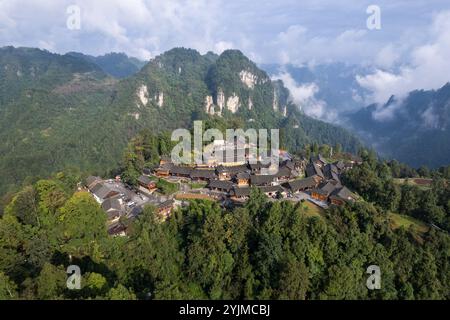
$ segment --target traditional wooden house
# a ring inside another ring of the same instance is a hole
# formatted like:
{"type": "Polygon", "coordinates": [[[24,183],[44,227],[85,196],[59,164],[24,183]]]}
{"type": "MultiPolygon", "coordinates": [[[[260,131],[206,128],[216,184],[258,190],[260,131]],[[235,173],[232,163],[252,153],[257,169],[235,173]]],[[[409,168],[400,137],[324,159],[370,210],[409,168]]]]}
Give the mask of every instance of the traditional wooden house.
{"type": "Polygon", "coordinates": [[[94,176],[88,176],[90,177],[86,178],[86,184],[85,184],[88,189],[92,189],[97,184],[102,182],[102,179],[100,177],[94,176]]]}
{"type": "Polygon", "coordinates": [[[189,167],[173,165],[170,169],[170,175],[178,177],[190,178],[190,175],[193,169],[189,167]]]}
{"type": "Polygon", "coordinates": [[[339,169],[333,164],[328,164],[324,166],[323,171],[325,178],[329,180],[333,180],[337,182],[338,183],[340,183],[339,173],[339,169]]]}
{"type": "Polygon", "coordinates": [[[282,195],[285,194],[285,190],[279,185],[275,185],[277,186],[260,186],[256,188],[260,189],[266,196],[271,197],[273,197],[277,195],[278,193],[282,195]]]}
{"type": "Polygon", "coordinates": [[[332,204],[337,205],[342,205],[346,203],[347,202],[353,202],[356,200],[356,196],[348,189],[345,187],[344,187],[336,189],[330,196],[329,199],[332,204]]]}
{"type": "MultiPolygon", "coordinates": [[[[148,175],[152,174],[153,170],[152,170],[149,168],[143,168],[143,174],[148,175]]],[[[158,168],[153,169],[155,170],[158,168]]]]}
{"type": "Polygon", "coordinates": [[[325,177],[321,168],[315,163],[310,163],[312,164],[308,164],[306,168],[306,173],[307,177],[310,177],[316,175],[320,177],[321,179],[325,179],[325,177]]]}
{"type": "Polygon", "coordinates": [[[342,172],[343,169],[344,171],[345,167],[345,163],[341,160],[338,161],[334,163],[334,164],[339,171],[339,173],[342,172]]]}
{"type": "Polygon", "coordinates": [[[340,183],[336,182],[333,180],[331,180],[321,185],[320,189],[325,193],[327,194],[327,197],[331,195],[336,189],[342,188],[342,186],[340,183]]]}
{"type": "Polygon", "coordinates": [[[320,168],[321,168],[327,164],[327,162],[325,158],[320,154],[317,156],[312,156],[310,162],[311,163],[316,165],[320,168]]]}
{"type": "Polygon", "coordinates": [[[250,195],[251,188],[249,187],[240,187],[234,186],[232,190],[230,195],[232,200],[241,200],[248,199],[248,198],[250,195]]]}
{"type": "Polygon", "coordinates": [[[170,199],[170,200],[165,201],[157,206],[156,211],[157,215],[164,219],[168,218],[170,215],[174,207],[175,201],[170,199]]]}
{"type": "Polygon", "coordinates": [[[94,195],[94,197],[98,203],[103,203],[106,199],[111,198],[115,196],[120,194],[120,191],[115,189],[115,188],[108,186],[102,183],[100,183],[96,185],[89,191],[94,195]]]}
{"type": "Polygon", "coordinates": [[[249,165],[248,164],[251,174],[259,174],[261,173],[261,169],[266,168],[264,169],[268,169],[269,168],[271,164],[270,163],[266,164],[263,164],[263,163],[259,161],[255,163],[254,162],[250,162],[249,165]]]}
{"type": "Polygon", "coordinates": [[[160,166],[154,170],[156,176],[161,177],[166,177],[170,176],[172,167],[173,167],[173,164],[167,163],[165,164],[160,166]]]}
{"type": "Polygon", "coordinates": [[[98,183],[94,185],[92,185],[94,186],[90,188],[89,191],[94,194],[98,192],[98,190],[99,190],[105,185],[102,183],[98,183]]]}
{"type": "Polygon", "coordinates": [[[250,178],[250,182],[252,186],[268,186],[273,184],[277,179],[278,178],[274,175],[251,175],[250,178]]]}
{"type": "Polygon", "coordinates": [[[314,176],[303,179],[287,182],[285,185],[291,193],[295,193],[301,191],[303,191],[315,188],[319,185],[318,179],[314,176]]]}
{"type": "Polygon", "coordinates": [[[249,186],[250,182],[250,174],[246,172],[241,172],[236,175],[236,180],[237,184],[239,187],[244,186],[249,186]]]}
{"type": "Polygon", "coordinates": [[[292,171],[296,169],[296,165],[294,161],[292,160],[286,160],[281,163],[281,167],[285,167],[292,171]]]}
{"type": "Polygon", "coordinates": [[[102,204],[101,206],[102,208],[106,213],[108,217],[108,221],[113,221],[125,214],[125,211],[121,200],[120,197],[113,197],[115,198],[110,198],[105,200],[102,204]]]}
{"type": "Polygon", "coordinates": [[[229,193],[232,189],[233,187],[233,183],[229,181],[217,180],[211,180],[208,185],[208,188],[214,191],[218,191],[225,192],[229,193]]]}
{"type": "Polygon", "coordinates": [[[230,180],[236,175],[240,173],[248,172],[249,170],[247,166],[248,165],[229,166],[225,166],[221,165],[216,168],[216,171],[219,179],[222,180],[230,180]]]}
{"type": "Polygon", "coordinates": [[[327,201],[328,197],[328,196],[327,192],[321,189],[312,189],[311,192],[311,197],[317,200],[323,201],[327,201]]]}
{"type": "Polygon", "coordinates": [[[128,214],[127,217],[131,219],[138,217],[139,215],[143,213],[143,207],[138,205],[133,208],[132,209],[128,214]]]}
{"type": "Polygon", "coordinates": [[[292,169],[291,169],[287,166],[286,165],[282,165],[278,170],[278,171],[275,175],[278,181],[279,180],[286,180],[291,178],[292,176],[292,169]]]}
{"type": "Polygon", "coordinates": [[[110,225],[109,224],[108,231],[107,231],[109,235],[114,236],[126,236],[126,234],[127,226],[119,220],[110,225]]]}
{"type": "Polygon", "coordinates": [[[197,169],[193,169],[190,174],[190,178],[194,181],[206,181],[213,180],[218,178],[214,169],[199,169],[195,168],[197,169]]]}
{"type": "Polygon", "coordinates": [[[157,187],[155,182],[151,180],[148,176],[142,175],[138,178],[138,184],[143,187],[150,191],[152,191],[156,189],[157,187]]]}
{"type": "Polygon", "coordinates": [[[172,161],[170,157],[168,156],[162,155],[164,156],[161,156],[159,165],[162,166],[166,164],[172,163],[172,161]]]}

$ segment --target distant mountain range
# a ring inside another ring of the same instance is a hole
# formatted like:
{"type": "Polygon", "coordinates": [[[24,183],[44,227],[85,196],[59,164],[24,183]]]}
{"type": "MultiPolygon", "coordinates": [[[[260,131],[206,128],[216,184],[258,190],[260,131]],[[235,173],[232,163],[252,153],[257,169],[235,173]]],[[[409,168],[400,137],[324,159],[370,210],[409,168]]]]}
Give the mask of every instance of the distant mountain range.
{"type": "MultiPolygon", "coordinates": [[[[426,165],[430,167],[437,167],[450,164],[450,133],[449,129],[450,115],[450,84],[445,85],[441,89],[428,91],[418,90],[410,93],[403,99],[393,97],[383,105],[375,104],[369,105],[365,102],[371,93],[357,83],[356,76],[369,74],[372,69],[340,63],[331,63],[311,67],[307,66],[277,65],[261,65],[273,77],[287,74],[296,82],[290,86],[304,87],[313,84],[317,87],[313,95],[313,99],[304,99],[304,103],[300,105],[307,114],[316,115],[326,121],[336,123],[356,133],[368,146],[372,146],[381,156],[389,159],[393,158],[415,167],[426,165]],[[321,108],[323,112],[318,113],[317,108],[321,108]]],[[[297,88],[290,88],[292,93],[297,88]]]]}
{"type": "MultiPolygon", "coordinates": [[[[273,77],[277,78],[287,73],[295,82],[299,86],[306,86],[313,83],[317,86],[317,90],[314,94],[314,99],[325,103],[325,111],[338,116],[334,120],[340,120],[340,115],[357,110],[365,106],[364,100],[370,92],[360,86],[356,79],[356,75],[366,74],[371,70],[370,68],[336,62],[336,63],[321,64],[310,66],[298,66],[290,64],[285,65],[273,64],[260,65],[265,70],[273,77]]],[[[310,105],[307,104],[302,106],[308,114],[310,105]]],[[[330,115],[324,114],[323,119],[330,119],[330,115]]]]}
{"type": "Polygon", "coordinates": [[[68,55],[80,58],[93,63],[97,65],[106,73],[116,78],[122,79],[130,76],[138,72],[147,62],[138,59],[133,57],[129,57],[123,53],[111,53],[104,55],[96,57],[75,52],[71,52],[66,55],[68,55]]]}
{"type": "Polygon", "coordinates": [[[392,96],[385,105],[374,104],[360,110],[349,117],[351,124],[365,141],[372,144],[382,155],[388,158],[394,158],[416,167],[423,165],[434,167],[450,164],[450,83],[439,89],[427,91],[419,90],[411,92],[403,100],[392,96]]]}
{"type": "Polygon", "coordinates": [[[141,68],[135,60],[124,55],[113,54],[95,58],[76,53],[60,55],[37,49],[5,47],[0,49],[0,155],[0,169],[2,176],[0,183],[0,194],[19,185],[64,169],[70,168],[102,174],[118,166],[127,143],[136,133],[145,128],[157,131],[190,128],[196,119],[231,127],[237,123],[246,128],[280,128],[283,145],[293,151],[309,143],[341,144],[345,150],[355,152],[361,145],[360,141],[346,130],[311,118],[302,113],[289,99],[289,92],[280,81],[272,81],[269,76],[239,51],[228,50],[219,55],[208,53],[203,55],[192,49],[176,48],[156,57],[141,68]]]}

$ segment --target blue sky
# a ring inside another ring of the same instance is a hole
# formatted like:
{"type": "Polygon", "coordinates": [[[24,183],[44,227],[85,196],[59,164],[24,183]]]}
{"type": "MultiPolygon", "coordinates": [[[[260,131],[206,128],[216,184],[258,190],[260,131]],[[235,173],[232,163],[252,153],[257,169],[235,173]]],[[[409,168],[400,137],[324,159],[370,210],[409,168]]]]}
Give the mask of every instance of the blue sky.
{"type": "Polygon", "coordinates": [[[343,60],[347,62],[370,62],[383,47],[391,43],[395,44],[407,40],[412,46],[416,40],[419,44],[437,13],[450,9],[448,0],[413,0],[379,1],[351,0],[337,1],[322,0],[235,1],[201,0],[184,1],[162,0],[95,0],[0,0],[0,45],[35,46],[58,52],[77,51],[94,54],[100,54],[112,51],[123,51],[132,55],[147,59],[175,46],[191,47],[203,52],[210,50],[217,52],[229,47],[239,48],[259,62],[281,62],[290,61],[300,63],[315,59],[319,61],[328,60],[343,60]],[[378,5],[381,10],[382,30],[367,30],[366,25],[366,8],[372,4],[378,5]],[[67,14],[65,9],[73,4],[78,5],[81,10],[81,30],[71,30],[66,27],[67,14]],[[345,37],[340,44],[335,40],[340,37],[345,37]]]}
{"type": "Polygon", "coordinates": [[[61,53],[76,51],[97,55],[117,50],[142,59],[149,59],[176,46],[190,47],[204,53],[210,50],[218,53],[229,48],[238,48],[258,63],[285,63],[314,65],[320,63],[337,61],[369,65],[375,68],[373,74],[360,76],[359,83],[373,92],[373,99],[381,101],[391,93],[401,94],[416,88],[436,88],[448,81],[450,70],[450,2],[446,0],[399,0],[395,1],[379,0],[303,0],[251,1],[193,0],[189,1],[157,0],[0,0],[0,46],[9,45],[38,47],[61,53]],[[366,27],[367,7],[372,4],[381,7],[381,30],[370,30],[366,27]],[[71,5],[77,5],[80,9],[81,29],[69,30],[67,26],[67,8],[71,5]]]}

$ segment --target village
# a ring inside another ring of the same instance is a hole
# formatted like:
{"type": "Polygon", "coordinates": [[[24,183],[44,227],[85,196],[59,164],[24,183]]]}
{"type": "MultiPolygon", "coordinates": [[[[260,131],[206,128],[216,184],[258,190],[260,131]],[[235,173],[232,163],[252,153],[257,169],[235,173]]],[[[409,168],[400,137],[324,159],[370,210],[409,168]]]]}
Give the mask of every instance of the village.
{"type": "Polygon", "coordinates": [[[268,197],[269,201],[279,201],[284,200],[296,202],[308,202],[310,205],[325,209],[332,205],[342,205],[347,202],[356,201],[357,196],[341,183],[341,173],[363,162],[359,157],[350,155],[347,160],[341,160],[330,162],[320,154],[309,159],[291,156],[287,151],[280,151],[279,162],[275,173],[267,174],[272,163],[266,164],[262,161],[249,158],[247,151],[245,160],[239,161],[234,157],[210,161],[202,165],[178,165],[173,163],[170,157],[164,156],[160,157],[159,165],[153,168],[145,168],[137,181],[137,186],[131,186],[122,182],[120,175],[114,179],[104,180],[99,177],[89,176],[85,182],[85,187],[93,196],[108,216],[108,230],[111,235],[125,235],[127,227],[125,221],[136,218],[143,212],[144,207],[151,205],[155,207],[156,213],[162,220],[166,219],[175,208],[188,205],[190,201],[197,199],[205,199],[219,202],[222,207],[231,208],[245,204],[249,197],[252,188],[257,188],[268,197]],[[171,190],[162,192],[161,185],[172,186],[171,190]]]}

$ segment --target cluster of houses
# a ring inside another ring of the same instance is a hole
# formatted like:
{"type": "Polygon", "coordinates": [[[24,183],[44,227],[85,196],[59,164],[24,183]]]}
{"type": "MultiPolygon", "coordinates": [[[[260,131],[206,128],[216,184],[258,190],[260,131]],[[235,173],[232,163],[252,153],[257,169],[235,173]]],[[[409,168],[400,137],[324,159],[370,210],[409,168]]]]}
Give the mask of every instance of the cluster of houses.
{"type": "Polygon", "coordinates": [[[252,188],[258,188],[268,197],[274,199],[295,198],[292,200],[307,199],[319,204],[330,205],[342,205],[347,202],[352,202],[356,200],[356,196],[342,184],[340,177],[344,171],[356,164],[360,164],[362,160],[356,157],[348,161],[339,161],[329,164],[326,159],[320,155],[306,159],[294,159],[287,153],[280,157],[280,161],[275,171],[271,164],[265,164],[260,161],[248,161],[238,163],[233,159],[219,163],[211,163],[201,166],[176,165],[167,157],[161,157],[159,166],[151,170],[146,168],[138,180],[138,185],[135,189],[128,187],[121,182],[119,176],[114,180],[103,180],[99,177],[91,176],[86,179],[85,186],[106,213],[108,217],[108,232],[113,235],[125,235],[126,227],[121,218],[133,219],[142,213],[145,206],[152,205],[156,208],[156,213],[163,219],[168,218],[176,204],[175,200],[154,195],[157,185],[154,178],[173,180],[190,183],[195,182],[204,182],[206,190],[217,199],[226,200],[236,204],[241,204],[248,200],[252,188]]]}
{"type": "MultiPolygon", "coordinates": [[[[133,219],[143,212],[143,207],[147,205],[153,205],[156,209],[156,213],[163,219],[167,218],[173,210],[175,203],[173,199],[151,196],[151,192],[144,195],[141,192],[137,193],[133,190],[128,188],[120,182],[120,177],[117,177],[116,180],[103,180],[101,177],[91,176],[86,179],[85,184],[86,189],[92,194],[94,198],[100,205],[107,215],[108,225],[108,232],[113,235],[124,235],[127,226],[120,219],[124,217],[133,219]]],[[[156,184],[147,177],[142,175],[139,180],[139,184],[150,191],[156,189],[156,184]]]]}
{"type": "Polygon", "coordinates": [[[317,157],[313,157],[308,165],[306,166],[305,171],[307,178],[290,181],[286,184],[287,189],[293,194],[300,192],[308,192],[313,199],[336,205],[342,205],[346,202],[350,201],[351,202],[356,200],[356,197],[349,189],[342,185],[340,178],[342,172],[352,166],[355,163],[349,163],[347,164],[342,161],[338,161],[334,163],[329,163],[320,155],[317,157]]]}
{"type": "Polygon", "coordinates": [[[296,193],[303,192],[308,194],[312,199],[337,205],[341,205],[348,201],[355,201],[355,196],[340,182],[340,176],[342,172],[360,161],[359,160],[346,162],[340,161],[329,163],[320,155],[309,159],[294,160],[290,158],[281,160],[275,174],[262,174],[271,166],[260,162],[226,166],[222,164],[214,167],[198,167],[175,165],[166,157],[162,158],[159,167],[154,170],[153,174],[161,178],[176,177],[182,180],[203,181],[207,183],[206,187],[213,191],[221,192],[233,201],[240,202],[247,200],[252,187],[256,187],[269,197],[279,199],[293,197],[296,193]],[[298,178],[304,176],[306,178],[298,178]]]}
{"type": "Polygon", "coordinates": [[[95,199],[101,206],[103,210],[107,213],[109,221],[113,221],[119,218],[124,214],[124,200],[128,200],[121,197],[122,192],[117,188],[106,183],[99,177],[91,176],[86,179],[86,186],[95,199]]]}

